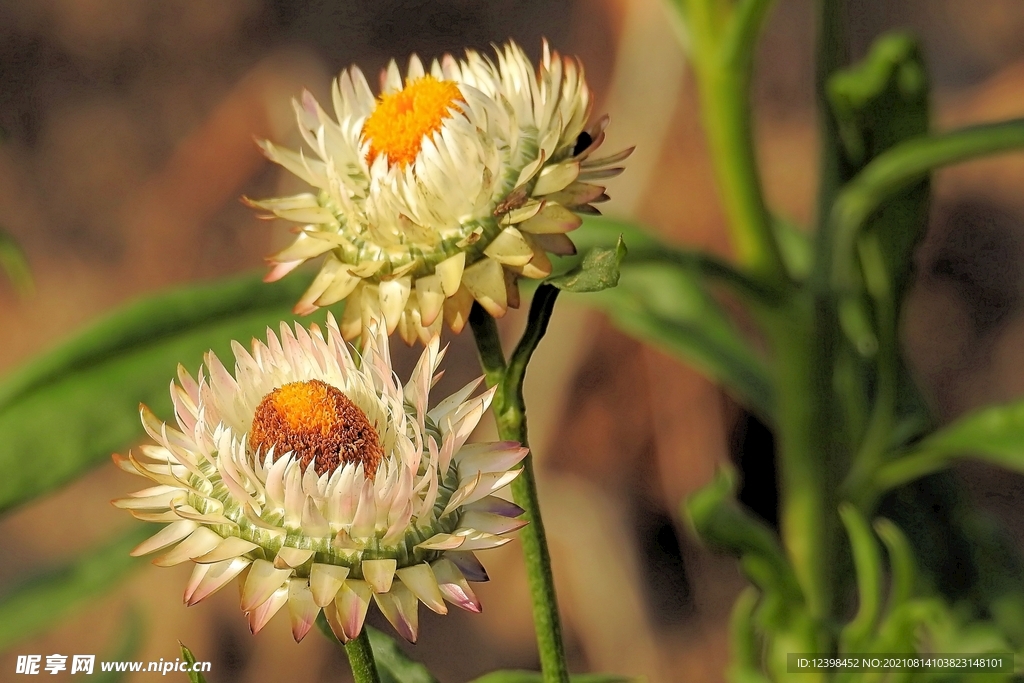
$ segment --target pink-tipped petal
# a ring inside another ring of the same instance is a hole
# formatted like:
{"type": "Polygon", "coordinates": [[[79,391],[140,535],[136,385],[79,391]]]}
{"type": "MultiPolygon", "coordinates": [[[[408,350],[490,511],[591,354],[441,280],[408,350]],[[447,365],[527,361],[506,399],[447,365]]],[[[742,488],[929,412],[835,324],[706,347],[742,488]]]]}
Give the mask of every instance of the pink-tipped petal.
{"type": "Polygon", "coordinates": [[[156,534],[140,544],[131,551],[130,555],[136,557],[148,554],[165,548],[182,540],[191,534],[199,527],[198,523],[186,520],[172,523],[162,529],[156,534]]]}
{"type": "Polygon", "coordinates": [[[314,601],[309,587],[304,579],[291,579],[288,585],[288,605],[293,637],[296,642],[300,642],[310,630],[321,608],[314,601]]]}
{"type": "Polygon", "coordinates": [[[200,563],[211,564],[233,559],[245,554],[259,547],[258,545],[235,536],[228,536],[211,551],[203,555],[193,558],[195,562],[200,563]]]}
{"type": "Polygon", "coordinates": [[[292,573],[291,569],[276,569],[270,561],[259,559],[253,562],[242,590],[241,603],[242,611],[249,612],[267,601],[284,583],[292,573]]]}
{"type": "Polygon", "coordinates": [[[208,570],[194,590],[186,596],[186,605],[191,606],[196,604],[213,594],[228,583],[244,569],[249,566],[251,561],[245,558],[234,558],[214,564],[196,566],[207,566],[208,570]]]}
{"type": "Polygon", "coordinates": [[[469,584],[467,579],[455,563],[445,556],[432,564],[432,569],[438,583],[439,589],[445,599],[464,610],[477,613],[482,610],[481,604],[469,584]]]}
{"type": "Polygon", "coordinates": [[[165,567],[173,566],[202,555],[214,549],[223,540],[220,536],[206,527],[199,527],[190,535],[171,550],[153,560],[154,565],[165,567]]]}
{"type": "Polygon", "coordinates": [[[372,594],[372,590],[369,584],[364,581],[351,579],[345,581],[336,599],[339,621],[346,637],[350,639],[357,637],[361,632],[366,613],[372,594]]]}
{"type": "Polygon", "coordinates": [[[287,586],[282,586],[273,592],[270,597],[257,607],[247,613],[250,629],[253,634],[257,634],[269,621],[288,601],[288,590],[287,586]]]}
{"type": "Polygon", "coordinates": [[[444,603],[442,594],[438,587],[438,583],[430,566],[426,562],[397,570],[398,578],[411,592],[431,610],[439,614],[447,614],[447,608],[444,603]]]}
{"type": "Polygon", "coordinates": [[[374,599],[383,614],[401,636],[411,643],[415,643],[418,636],[418,606],[419,602],[411,590],[401,583],[396,583],[389,592],[381,594],[374,594],[374,599]]]}

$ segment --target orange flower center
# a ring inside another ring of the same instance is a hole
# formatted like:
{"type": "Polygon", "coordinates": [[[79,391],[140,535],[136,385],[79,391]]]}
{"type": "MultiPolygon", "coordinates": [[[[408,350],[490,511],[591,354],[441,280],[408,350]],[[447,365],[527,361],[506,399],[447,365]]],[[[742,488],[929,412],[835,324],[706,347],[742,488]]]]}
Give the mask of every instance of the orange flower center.
{"type": "Polygon", "coordinates": [[[367,478],[373,479],[383,455],[383,450],[377,433],[362,410],[337,388],[318,379],[286,384],[267,394],[258,405],[248,437],[249,445],[254,452],[264,453],[273,445],[275,461],[291,450],[300,461],[304,471],[311,461],[318,475],[334,471],[343,464],[361,461],[367,478]]]}
{"type": "Polygon", "coordinates": [[[407,84],[405,88],[397,92],[381,95],[374,110],[364,123],[363,132],[370,145],[367,161],[371,164],[381,154],[386,155],[390,166],[398,165],[403,168],[414,161],[419,154],[424,137],[432,135],[440,130],[451,109],[464,100],[456,84],[450,81],[441,81],[429,74],[407,84]]]}

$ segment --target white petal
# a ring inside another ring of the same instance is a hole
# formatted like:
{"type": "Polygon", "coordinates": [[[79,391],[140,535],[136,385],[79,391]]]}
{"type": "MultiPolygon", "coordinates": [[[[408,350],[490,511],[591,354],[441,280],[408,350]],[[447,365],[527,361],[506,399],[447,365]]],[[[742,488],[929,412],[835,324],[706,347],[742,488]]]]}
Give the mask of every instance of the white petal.
{"type": "Polygon", "coordinates": [[[522,234],[515,227],[507,227],[484,249],[484,254],[500,263],[513,266],[522,266],[528,263],[533,257],[533,250],[524,239],[522,234]]]}
{"type": "Polygon", "coordinates": [[[564,207],[554,203],[548,203],[536,216],[517,225],[523,232],[539,234],[558,233],[564,233],[578,228],[582,223],[582,218],[564,207]]]}
{"type": "Polygon", "coordinates": [[[411,277],[402,277],[394,279],[382,281],[379,286],[380,306],[385,318],[389,335],[394,332],[399,322],[400,317],[408,302],[411,290],[411,277]]]}
{"type": "Polygon", "coordinates": [[[463,275],[463,283],[471,295],[483,306],[486,311],[494,317],[500,317],[504,315],[507,309],[507,300],[504,273],[501,264],[490,258],[483,258],[464,270],[463,275]]]}
{"type": "Polygon", "coordinates": [[[172,523],[162,529],[156,534],[140,544],[131,551],[130,555],[136,557],[148,554],[167,547],[182,540],[191,534],[199,527],[198,523],[186,520],[172,523]]]}
{"type": "Polygon", "coordinates": [[[208,564],[217,563],[233,559],[245,554],[259,547],[257,544],[247,541],[236,536],[228,536],[212,550],[205,554],[194,558],[195,562],[208,564]]]}
{"type": "Polygon", "coordinates": [[[336,597],[350,571],[347,567],[317,563],[313,563],[310,573],[310,587],[314,602],[321,607],[327,607],[336,597]]]}
{"type": "Polygon", "coordinates": [[[430,326],[441,312],[445,298],[445,294],[440,275],[435,274],[416,279],[415,285],[421,318],[421,325],[430,326]]]}
{"type": "Polygon", "coordinates": [[[361,567],[365,581],[369,584],[376,593],[385,593],[391,589],[397,565],[396,559],[377,559],[375,560],[362,560],[361,567]]]}
{"type": "Polygon", "coordinates": [[[216,547],[222,540],[220,536],[206,527],[199,527],[193,533],[171,550],[153,560],[153,564],[163,567],[173,566],[204,554],[216,547]]]}
{"type": "Polygon", "coordinates": [[[300,566],[310,559],[313,555],[313,551],[308,549],[300,549],[288,546],[282,545],[277,554],[274,560],[274,566],[280,569],[294,568],[300,566]]]}
{"type": "Polygon", "coordinates": [[[446,297],[451,297],[456,293],[460,285],[465,267],[465,263],[466,253],[460,252],[442,261],[435,266],[435,274],[440,277],[443,291],[446,297]]]}
{"type": "Polygon", "coordinates": [[[533,196],[541,196],[562,190],[571,184],[580,175],[580,161],[569,161],[545,167],[540,173],[533,191],[533,196]]]}

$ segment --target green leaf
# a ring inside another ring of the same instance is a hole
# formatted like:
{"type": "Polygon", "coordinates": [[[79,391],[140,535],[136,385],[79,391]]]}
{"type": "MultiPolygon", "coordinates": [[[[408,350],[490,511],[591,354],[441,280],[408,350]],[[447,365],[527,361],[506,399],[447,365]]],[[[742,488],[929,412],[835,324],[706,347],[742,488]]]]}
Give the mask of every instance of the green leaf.
{"type": "MultiPolygon", "coordinates": [[[[195,667],[196,659],[195,657],[188,647],[179,641],[182,657],[185,661],[189,663],[190,667],[195,667]]],[[[205,678],[201,672],[195,671],[190,671],[186,673],[190,683],[207,683],[205,678]]]]}
{"type": "Polygon", "coordinates": [[[46,630],[91,598],[101,595],[118,584],[141,560],[130,556],[129,551],[156,531],[151,525],[133,524],[130,531],[106,545],[89,551],[61,567],[32,578],[0,599],[0,651],[4,651],[16,643],[46,630]]]}
{"type": "Polygon", "coordinates": [[[731,467],[721,467],[711,483],[689,496],[684,505],[683,514],[699,538],[712,547],[744,559],[756,558],[753,564],[744,564],[754,569],[757,576],[751,576],[763,591],[782,595],[792,602],[802,602],[801,591],[776,534],[763,522],[755,517],[735,500],[735,473],[731,467]]]}
{"type": "Polygon", "coordinates": [[[844,626],[840,635],[840,650],[847,653],[856,652],[871,638],[879,614],[882,597],[882,559],[879,546],[867,521],[859,511],[852,505],[845,503],[839,506],[839,514],[850,541],[856,574],[858,593],[858,611],[854,618],[844,626]]]}
{"type": "Polygon", "coordinates": [[[282,283],[264,284],[259,277],[247,276],[157,294],[124,307],[59,346],[43,354],[0,382],[0,467],[6,474],[0,481],[0,512],[63,484],[107,459],[112,452],[126,446],[143,434],[137,413],[140,402],[149,405],[157,414],[170,418],[171,406],[168,389],[179,362],[194,372],[208,348],[229,361],[230,340],[235,339],[247,346],[251,337],[263,335],[267,326],[277,326],[280,321],[292,319],[290,310],[309,278],[293,277],[282,283]]]}
{"type": "Polygon", "coordinates": [[[594,247],[584,257],[582,263],[565,274],[548,278],[545,282],[561,290],[578,293],[597,292],[614,287],[619,283],[620,265],[626,254],[626,247],[620,234],[614,248],[594,247]]]}
{"type": "Polygon", "coordinates": [[[17,291],[22,296],[27,296],[34,292],[34,285],[29,266],[22,250],[10,235],[4,231],[0,229],[0,268],[5,272],[17,291]]]}
{"type": "MultiPolygon", "coordinates": [[[[134,660],[143,643],[144,627],[144,622],[138,610],[133,608],[129,610],[124,622],[121,639],[117,647],[111,652],[105,661],[112,661],[125,662],[134,660]]],[[[127,671],[95,671],[95,678],[89,679],[91,683],[119,683],[125,679],[127,671]]]]}
{"type": "Polygon", "coordinates": [[[839,290],[846,291],[855,283],[856,277],[849,254],[853,252],[857,237],[867,221],[886,201],[925,179],[933,170],[979,157],[1024,148],[1024,118],[995,123],[973,126],[943,134],[921,136],[898,143],[873,159],[845,186],[837,198],[831,216],[835,242],[833,268],[833,279],[839,290]]]}
{"type": "Polygon", "coordinates": [[[731,267],[708,256],[672,248],[662,243],[634,224],[618,220],[588,217],[582,228],[572,235],[580,250],[616,244],[620,236],[629,249],[621,265],[618,287],[575,299],[578,304],[592,306],[605,312],[616,326],[629,335],[658,347],[692,365],[723,386],[739,401],[768,423],[772,422],[772,381],[763,360],[753,351],[720,305],[708,291],[707,284],[712,281],[722,283],[753,298],[769,298],[772,293],[731,267]]]}
{"type": "Polygon", "coordinates": [[[367,625],[368,635],[382,683],[437,683],[437,680],[424,665],[409,658],[392,638],[382,632],[367,625]]]}
{"type": "Polygon", "coordinates": [[[1008,404],[986,407],[968,414],[925,438],[909,451],[883,466],[876,474],[875,481],[879,491],[886,491],[942,469],[959,457],[974,457],[1019,472],[1024,472],[1024,400],[1008,404]]]}
{"type": "MultiPolygon", "coordinates": [[[[908,34],[898,33],[879,37],[862,63],[833,75],[828,84],[829,95],[850,166],[859,170],[897,144],[927,134],[929,125],[929,91],[927,73],[916,39],[908,34]]],[[[912,264],[911,256],[927,225],[929,192],[928,179],[926,175],[886,198],[865,225],[863,231],[877,234],[889,291],[885,293],[894,300],[893,312],[898,311],[898,304],[908,283],[912,264]]],[[[852,251],[835,257],[855,259],[857,255],[852,251]]],[[[884,322],[889,325],[895,325],[895,318],[884,322]]]]}
{"type": "Polygon", "coordinates": [[[773,390],[769,372],[763,361],[755,354],[716,301],[711,297],[693,273],[668,263],[624,267],[618,287],[587,298],[585,303],[592,304],[606,312],[613,323],[626,333],[681,358],[720,383],[743,404],[771,424],[773,413],[773,390]]]}
{"type": "MultiPolygon", "coordinates": [[[[543,683],[543,675],[538,672],[522,670],[503,670],[489,673],[472,681],[471,683],[543,683]]],[[[605,674],[578,674],[569,676],[571,683],[628,683],[637,679],[617,675],[605,674]]]]}

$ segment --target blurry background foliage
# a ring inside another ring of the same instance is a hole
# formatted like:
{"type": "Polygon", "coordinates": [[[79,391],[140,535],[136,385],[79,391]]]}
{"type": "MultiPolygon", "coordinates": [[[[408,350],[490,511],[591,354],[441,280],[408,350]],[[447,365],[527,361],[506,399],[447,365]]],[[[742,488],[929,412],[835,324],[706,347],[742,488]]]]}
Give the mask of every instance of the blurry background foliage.
{"type": "MultiPolygon", "coordinates": [[[[145,532],[106,504],[136,482],[104,463],[142,437],[135,406],[142,400],[168,417],[167,386],[179,361],[194,372],[207,347],[226,355],[228,339],[250,337],[286,318],[308,274],[263,286],[255,269],[285,238],[283,227],[259,224],[236,197],[281,194],[289,180],[261,159],[252,136],[296,143],[288,101],[306,86],[321,97],[338,70],[355,62],[369,73],[413,50],[425,57],[515,38],[536,58],[542,37],[584,61],[599,111],[612,113],[609,148],[639,144],[628,173],[611,184],[613,219],[592,219],[573,236],[582,248],[611,244],[621,232],[629,249],[618,289],[563,298],[525,387],[573,670],[602,670],[662,681],[721,681],[734,640],[733,679],[756,681],[766,641],[807,637],[785,558],[775,546],[780,513],[773,431],[780,414],[778,376],[762,314],[742,307],[765,292],[724,265],[733,258],[701,125],[697,85],[676,42],[678,26],[658,0],[274,1],[42,0],[0,3],[0,200],[0,450],[0,506],[6,551],[0,570],[0,670],[11,676],[17,654],[90,653],[109,659],[174,659],[179,637],[212,666],[211,683],[345,679],[342,657],[323,637],[292,644],[282,618],[253,639],[228,589],[192,611],[179,604],[185,569],[151,570],[125,553],[145,532]],[[678,502],[697,491],[690,504],[691,521],[721,548],[745,555],[744,570],[703,548],[683,528],[678,502]]],[[[891,201],[900,165],[877,164],[840,194],[841,212],[820,205],[815,159],[831,148],[835,181],[850,177],[892,146],[921,133],[1017,116],[1024,110],[1024,12],[1015,0],[862,0],[848,5],[849,67],[828,82],[834,134],[818,137],[814,81],[815,1],[780,0],[757,46],[751,94],[757,155],[779,249],[789,276],[800,281],[823,262],[806,235],[818,215],[838,216],[832,285],[842,362],[835,379],[851,399],[835,424],[867,426],[878,391],[875,362],[889,349],[894,417],[877,452],[900,448],[901,458],[856,474],[887,496],[854,496],[835,515],[836,534],[852,552],[838,570],[858,580],[832,607],[846,648],[905,644],[925,622],[933,650],[1024,646],[1021,491],[1021,466],[1024,408],[1015,405],[962,414],[1022,395],[1024,158],[1019,153],[934,173],[930,189],[912,182],[891,201]],[[987,460],[914,481],[970,450],[987,460]],[[921,39],[891,38],[868,46],[892,28],[906,28],[921,39]],[[921,441],[927,428],[953,424],[921,441]]],[[[502,548],[487,563],[493,582],[480,588],[485,614],[425,618],[421,644],[381,656],[409,676],[407,650],[441,681],[470,680],[495,669],[537,669],[519,549],[502,548]]],[[[445,381],[457,386],[479,373],[470,339],[452,338],[445,381]]],[[[523,324],[522,310],[501,323],[512,334],[523,324]]],[[[921,172],[938,162],[917,156],[921,172]]]]}

